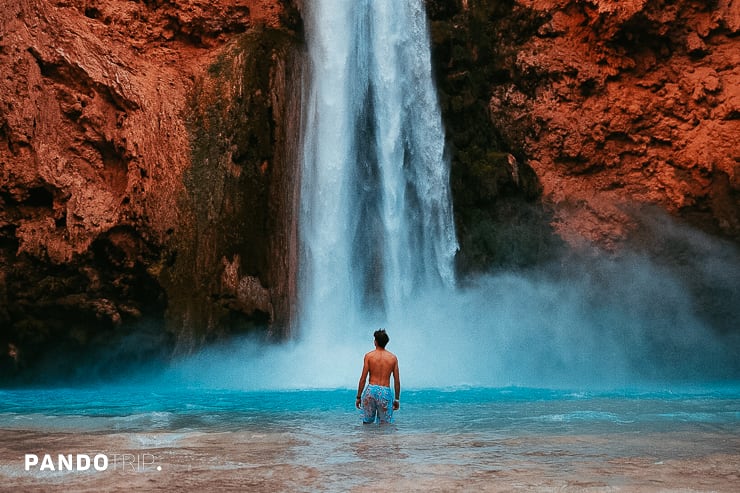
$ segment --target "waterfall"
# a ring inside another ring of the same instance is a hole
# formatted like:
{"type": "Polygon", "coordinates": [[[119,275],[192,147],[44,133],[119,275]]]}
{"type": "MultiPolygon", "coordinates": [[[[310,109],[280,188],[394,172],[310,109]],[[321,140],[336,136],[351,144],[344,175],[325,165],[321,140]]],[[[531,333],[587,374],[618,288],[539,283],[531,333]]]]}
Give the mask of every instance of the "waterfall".
{"type": "Polygon", "coordinates": [[[393,319],[407,300],[430,287],[454,285],[453,259],[457,249],[449,187],[449,164],[445,155],[444,132],[431,71],[429,36],[423,0],[312,0],[308,6],[306,30],[310,65],[304,87],[307,102],[304,118],[300,219],[301,252],[299,285],[300,323],[306,331],[321,327],[321,333],[346,330],[346,325],[370,319],[382,323],[393,319]]]}
{"type": "Polygon", "coordinates": [[[664,264],[630,251],[603,257],[589,253],[585,259],[570,252],[558,262],[523,272],[500,271],[473,276],[462,286],[455,286],[453,262],[457,247],[450,200],[448,163],[445,158],[443,130],[431,74],[429,43],[423,0],[312,0],[302,4],[309,57],[301,71],[301,135],[295,140],[296,154],[302,154],[298,232],[299,238],[297,304],[293,338],[283,344],[264,344],[264,339],[248,337],[223,346],[210,348],[175,366],[162,381],[167,387],[176,381],[207,388],[262,389],[356,389],[364,353],[372,348],[372,332],[378,327],[389,328],[391,351],[398,355],[404,388],[537,387],[616,389],[705,379],[738,379],[738,334],[721,335],[697,315],[695,289],[705,283],[729,307],[737,290],[738,249],[669,222],[649,230],[680,251],[680,264],[698,277],[674,277],[664,264]]]}

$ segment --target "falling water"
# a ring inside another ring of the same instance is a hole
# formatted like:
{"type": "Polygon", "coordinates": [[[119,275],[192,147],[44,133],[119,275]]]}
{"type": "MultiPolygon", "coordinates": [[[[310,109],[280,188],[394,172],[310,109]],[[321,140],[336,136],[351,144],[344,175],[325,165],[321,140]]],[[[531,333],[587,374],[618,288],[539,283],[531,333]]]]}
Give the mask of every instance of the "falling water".
{"type": "Polygon", "coordinates": [[[429,39],[423,1],[371,0],[319,0],[309,3],[307,32],[310,66],[307,84],[308,103],[305,123],[300,216],[302,249],[300,289],[302,329],[342,327],[370,314],[377,321],[392,319],[404,302],[428,286],[454,285],[453,260],[457,247],[452,214],[443,127],[431,71],[429,39]]]}

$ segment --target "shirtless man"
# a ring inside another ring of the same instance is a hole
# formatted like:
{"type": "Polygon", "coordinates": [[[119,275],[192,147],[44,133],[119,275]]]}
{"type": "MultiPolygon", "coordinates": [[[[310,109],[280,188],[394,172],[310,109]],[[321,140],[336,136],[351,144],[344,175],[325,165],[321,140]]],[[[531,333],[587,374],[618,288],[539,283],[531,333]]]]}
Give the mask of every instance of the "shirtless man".
{"type": "Polygon", "coordinates": [[[390,339],[383,328],[374,332],[374,342],[376,349],[364,355],[364,364],[359,382],[356,400],[356,407],[363,410],[363,423],[373,423],[377,420],[381,423],[393,423],[393,410],[398,410],[400,405],[400,381],[397,357],[384,348],[390,339]],[[390,388],[390,377],[392,373],[394,381],[395,400],[390,388]],[[369,376],[368,386],[364,386],[369,376]]]}

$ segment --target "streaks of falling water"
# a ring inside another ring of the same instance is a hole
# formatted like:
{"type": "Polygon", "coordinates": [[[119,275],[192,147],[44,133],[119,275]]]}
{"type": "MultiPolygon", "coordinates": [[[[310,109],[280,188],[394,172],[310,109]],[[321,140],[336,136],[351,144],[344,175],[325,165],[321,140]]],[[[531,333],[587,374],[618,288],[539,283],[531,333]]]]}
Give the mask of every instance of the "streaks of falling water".
{"type": "Polygon", "coordinates": [[[449,165],[445,155],[444,133],[431,68],[429,38],[423,0],[367,0],[363,1],[319,0],[309,3],[307,32],[310,67],[305,84],[308,99],[304,119],[300,227],[302,253],[300,285],[302,327],[307,330],[317,327],[346,326],[347,321],[370,315],[380,320],[390,320],[406,300],[428,287],[454,284],[453,259],[457,249],[449,187],[449,165]]]}

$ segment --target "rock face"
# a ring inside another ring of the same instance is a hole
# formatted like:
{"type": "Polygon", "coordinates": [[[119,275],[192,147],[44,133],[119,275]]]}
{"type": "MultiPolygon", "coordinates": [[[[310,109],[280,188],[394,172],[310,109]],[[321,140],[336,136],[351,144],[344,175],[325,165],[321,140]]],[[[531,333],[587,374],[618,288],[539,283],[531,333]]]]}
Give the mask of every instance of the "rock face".
{"type": "Polygon", "coordinates": [[[224,47],[192,89],[187,107],[192,163],[183,176],[184,192],[178,206],[182,220],[170,246],[177,255],[161,277],[169,297],[170,322],[177,328],[179,340],[195,347],[202,340],[237,331],[268,328],[273,337],[288,335],[295,298],[297,247],[297,152],[300,119],[301,59],[296,48],[296,37],[285,30],[261,27],[246,33],[224,47]]]}
{"type": "MultiPolygon", "coordinates": [[[[133,341],[134,352],[149,358],[171,350],[173,341],[198,337],[183,328],[183,318],[206,329],[214,325],[212,311],[195,315],[184,308],[182,291],[187,288],[191,301],[218,304],[213,298],[233,296],[234,310],[250,321],[286,320],[274,315],[274,307],[284,311],[290,294],[288,272],[284,255],[256,260],[240,258],[240,251],[216,252],[220,244],[193,222],[193,216],[204,209],[191,206],[197,194],[193,173],[204,168],[204,161],[192,152],[198,141],[189,123],[197,112],[191,99],[215,61],[234,41],[258,28],[262,34],[292,21],[280,2],[259,0],[214,2],[180,1],[112,2],[8,0],[0,13],[0,64],[3,68],[0,90],[0,364],[13,371],[26,366],[56,371],[65,365],[49,355],[85,353],[89,348],[121,348],[124,340],[133,341]],[[202,262],[189,266],[191,272],[200,265],[217,280],[194,281],[181,262],[200,251],[202,262]]],[[[268,178],[260,185],[290,179],[285,170],[273,171],[273,146],[282,150],[285,139],[275,127],[285,103],[264,87],[266,111],[252,114],[268,131],[257,166],[268,178]]],[[[262,233],[249,241],[288,251],[285,226],[278,232],[274,223],[252,226],[262,233]]],[[[265,75],[250,85],[279,86],[286,72],[274,68],[282,63],[268,46],[259,55],[266,56],[265,75]]],[[[275,185],[280,192],[264,192],[259,208],[272,203],[270,211],[289,217],[276,202],[287,192],[275,185]]],[[[223,183],[197,184],[203,189],[229,188],[227,177],[223,183]]],[[[255,166],[252,162],[234,164],[233,174],[239,175],[238,165],[255,166]]],[[[234,145],[229,152],[247,154],[234,145]]]]}
{"type": "Polygon", "coordinates": [[[737,36],[740,25],[740,2],[729,0],[709,1],[521,0],[509,2],[430,1],[435,24],[435,40],[440,47],[442,79],[461,85],[476,77],[475,71],[488,70],[486,95],[473,93],[468,101],[458,98],[457,105],[470,106],[485,98],[498,143],[535,172],[558,235],[573,245],[595,244],[608,249],[616,249],[635,227],[632,211],[642,204],[656,205],[711,232],[737,241],[740,237],[740,153],[735,143],[740,135],[740,42],[737,36]]]}
{"type": "MultiPolygon", "coordinates": [[[[27,369],[73,376],[85,362],[115,371],[115,362],[157,358],[234,332],[261,330],[280,338],[289,331],[295,295],[297,168],[301,31],[300,0],[162,0],[93,2],[86,0],[6,0],[0,14],[0,287],[0,378],[27,369]]],[[[427,0],[434,47],[434,60],[452,159],[452,184],[461,250],[458,267],[465,273],[497,266],[525,266],[540,262],[567,245],[593,245],[614,251],[639,228],[639,207],[656,206],[737,243],[740,238],[738,188],[740,123],[740,3],[736,0],[619,1],[613,0],[427,0]]]]}

